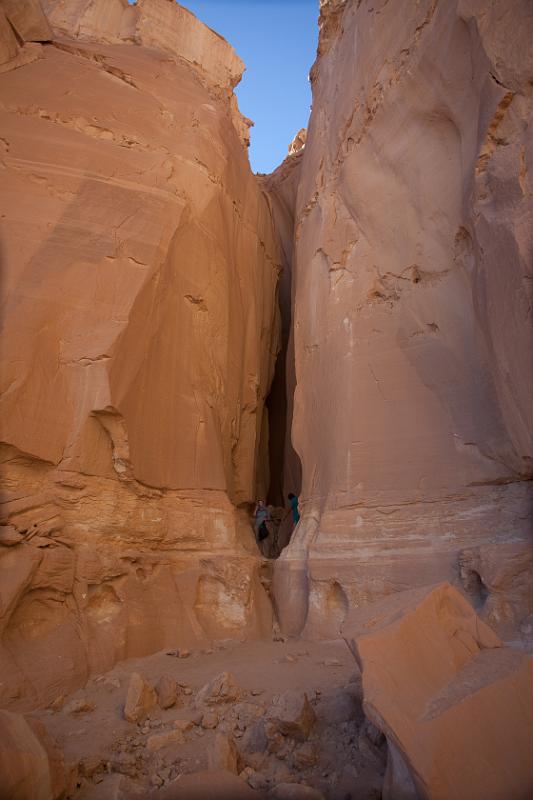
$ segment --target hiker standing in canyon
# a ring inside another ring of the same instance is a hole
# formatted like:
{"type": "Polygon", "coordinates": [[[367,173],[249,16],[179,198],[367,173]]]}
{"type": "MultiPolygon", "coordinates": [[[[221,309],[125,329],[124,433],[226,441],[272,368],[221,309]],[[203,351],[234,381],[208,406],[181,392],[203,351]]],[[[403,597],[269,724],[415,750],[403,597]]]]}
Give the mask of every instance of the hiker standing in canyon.
{"type": "Polygon", "coordinates": [[[295,528],[300,519],[298,504],[298,497],[292,492],[288,494],[288,498],[292,515],[293,525],[295,528]]]}
{"type": "Polygon", "coordinates": [[[266,523],[271,522],[271,516],[269,511],[263,500],[258,500],[254,513],[256,538],[258,543],[264,540],[268,537],[270,532],[266,523]]]}

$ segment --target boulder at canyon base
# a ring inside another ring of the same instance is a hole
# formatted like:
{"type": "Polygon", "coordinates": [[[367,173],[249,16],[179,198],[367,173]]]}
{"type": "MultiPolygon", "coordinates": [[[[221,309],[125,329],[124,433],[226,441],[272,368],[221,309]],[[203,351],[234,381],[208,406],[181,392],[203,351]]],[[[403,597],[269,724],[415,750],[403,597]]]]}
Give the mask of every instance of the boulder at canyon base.
{"type": "Polygon", "coordinates": [[[462,595],[447,583],[431,588],[399,593],[351,614],[344,627],[344,635],[362,669],[365,713],[388,738],[389,760],[385,784],[388,798],[427,798],[431,800],[472,800],[477,797],[486,800],[525,800],[533,795],[533,760],[531,756],[531,733],[533,729],[533,658],[503,646],[492,630],[482,622],[462,595]]]}

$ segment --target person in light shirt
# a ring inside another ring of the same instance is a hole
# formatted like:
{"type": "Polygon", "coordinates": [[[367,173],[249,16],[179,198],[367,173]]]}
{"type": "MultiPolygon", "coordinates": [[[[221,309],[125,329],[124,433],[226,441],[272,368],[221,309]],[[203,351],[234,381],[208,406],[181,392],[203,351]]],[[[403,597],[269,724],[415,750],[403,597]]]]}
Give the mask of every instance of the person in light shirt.
{"type": "Polygon", "coordinates": [[[268,537],[270,532],[268,528],[267,523],[271,521],[271,516],[269,511],[263,500],[258,500],[254,513],[254,522],[256,537],[259,543],[268,537]]]}

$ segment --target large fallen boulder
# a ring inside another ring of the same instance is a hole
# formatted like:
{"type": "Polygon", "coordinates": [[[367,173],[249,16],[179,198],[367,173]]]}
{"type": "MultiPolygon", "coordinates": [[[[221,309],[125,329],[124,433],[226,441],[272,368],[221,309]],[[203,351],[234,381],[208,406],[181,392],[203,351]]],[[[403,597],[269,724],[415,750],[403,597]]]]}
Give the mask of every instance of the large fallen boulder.
{"type": "Polygon", "coordinates": [[[203,704],[213,705],[237,701],[240,691],[234,676],[228,672],[223,672],[216,676],[208,683],[200,689],[195,699],[195,705],[200,706],[203,704]]]}
{"type": "Polygon", "coordinates": [[[209,769],[214,771],[221,770],[238,775],[242,767],[241,760],[238,752],[232,737],[218,733],[215,737],[213,744],[208,756],[209,769]]]}
{"type": "Polygon", "coordinates": [[[179,686],[176,680],[170,675],[166,674],[161,677],[157,685],[156,690],[159,705],[161,709],[167,709],[173,707],[178,702],[179,686]]]}
{"type": "Polygon", "coordinates": [[[143,720],[146,716],[155,706],[157,702],[157,695],[153,688],[142,676],[137,673],[132,673],[129,684],[124,709],[124,718],[130,722],[137,723],[143,720]]]}
{"type": "Polygon", "coordinates": [[[54,800],[63,796],[68,780],[62,754],[40,721],[1,709],[0,714],[0,800],[54,800]]]}
{"type": "Polygon", "coordinates": [[[51,28],[41,6],[39,0],[0,0],[0,8],[4,13],[21,42],[45,42],[50,41],[53,37],[51,28]]]}
{"type": "Polygon", "coordinates": [[[281,734],[302,742],[307,739],[316,720],[316,716],[306,694],[295,690],[288,690],[276,698],[267,712],[266,717],[267,722],[273,729],[281,734]]]}
{"type": "Polygon", "coordinates": [[[480,619],[460,592],[446,583],[437,586],[400,593],[352,612],[344,623],[343,634],[362,670],[365,714],[387,736],[389,757],[383,797],[387,800],[422,798],[430,800],[472,800],[477,797],[486,800],[523,800],[533,797],[533,760],[531,756],[531,733],[533,729],[533,658],[503,646],[496,634],[480,619]]]}

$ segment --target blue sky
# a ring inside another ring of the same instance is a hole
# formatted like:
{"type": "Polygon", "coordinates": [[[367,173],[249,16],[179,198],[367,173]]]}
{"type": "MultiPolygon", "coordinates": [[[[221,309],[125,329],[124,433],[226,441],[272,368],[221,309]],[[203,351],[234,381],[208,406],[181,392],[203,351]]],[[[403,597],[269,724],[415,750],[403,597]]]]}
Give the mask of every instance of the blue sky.
{"type": "Polygon", "coordinates": [[[181,4],[188,8],[204,22],[228,40],[246,64],[247,69],[236,91],[241,112],[254,121],[255,127],[251,129],[251,144],[249,153],[252,169],[257,172],[269,172],[276,168],[286,156],[289,143],[300,128],[307,126],[310,111],[311,95],[308,74],[316,55],[318,32],[318,0],[181,0],[181,4]]]}
{"type": "Polygon", "coordinates": [[[316,55],[318,31],[318,0],[182,0],[182,4],[229,41],[246,64],[246,71],[236,91],[242,113],[254,121],[255,127],[251,129],[250,159],[253,171],[269,172],[276,168],[286,156],[289,143],[300,128],[307,126],[311,101],[311,95],[308,74],[316,55]]]}

